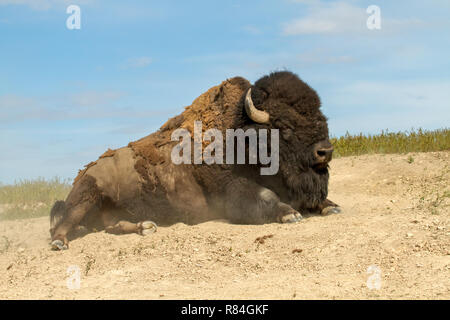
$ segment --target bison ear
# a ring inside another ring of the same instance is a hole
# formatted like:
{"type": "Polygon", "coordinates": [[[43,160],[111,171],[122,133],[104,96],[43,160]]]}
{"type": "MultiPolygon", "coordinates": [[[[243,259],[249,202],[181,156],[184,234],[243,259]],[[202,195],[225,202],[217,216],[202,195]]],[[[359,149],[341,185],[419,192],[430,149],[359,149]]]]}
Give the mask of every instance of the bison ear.
{"type": "Polygon", "coordinates": [[[251,97],[253,102],[255,106],[259,106],[263,104],[264,102],[268,97],[268,93],[266,93],[263,89],[256,86],[252,86],[251,89],[251,97]]]}
{"type": "Polygon", "coordinates": [[[252,98],[252,88],[249,88],[246,94],[245,99],[245,108],[246,112],[250,119],[257,123],[265,124],[269,123],[270,117],[268,112],[260,110],[257,109],[254,104],[252,98]]]}

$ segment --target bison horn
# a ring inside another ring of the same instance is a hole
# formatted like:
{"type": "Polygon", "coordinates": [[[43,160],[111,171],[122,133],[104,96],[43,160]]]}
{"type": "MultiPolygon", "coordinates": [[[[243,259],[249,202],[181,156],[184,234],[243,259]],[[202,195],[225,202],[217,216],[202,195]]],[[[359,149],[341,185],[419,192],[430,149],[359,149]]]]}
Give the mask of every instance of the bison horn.
{"type": "Polygon", "coordinates": [[[251,119],[257,123],[266,124],[264,123],[269,123],[269,113],[256,109],[256,108],[253,103],[251,96],[251,87],[246,94],[245,103],[245,109],[247,114],[251,119]]]}

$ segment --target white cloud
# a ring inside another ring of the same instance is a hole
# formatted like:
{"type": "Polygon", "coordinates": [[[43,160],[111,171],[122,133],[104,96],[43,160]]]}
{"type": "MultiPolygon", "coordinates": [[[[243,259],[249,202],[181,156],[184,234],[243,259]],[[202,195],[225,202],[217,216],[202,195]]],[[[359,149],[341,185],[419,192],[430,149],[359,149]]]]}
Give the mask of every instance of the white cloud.
{"type": "Polygon", "coordinates": [[[70,95],[43,97],[28,97],[13,95],[6,95],[0,96],[0,123],[33,119],[34,120],[86,119],[97,118],[106,118],[134,116],[134,114],[130,112],[130,108],[126,108],[117,104],[117,101],[122,98],[125,94],[121,92],[111,91],[87,91],[70,95]]]}
{"type": "Polygon", "coordinates": [[[51,5],[49,0],[0,0],[0,5],[24,5],[29,7],[35,10],[47,10],[49,9],[51,5]]]}
{"type": "Polygon", "coordinates": [[[331,136],[339,136],[344,135],[347,131],[351,134],[357,134],[361,133],[366,134],[379,134],[382,130],[390,132],[408,131],[412,129],[417,129],[421,128],[427,130],[441,129],[447,127],[448,129],[448,123],[437,117],[424,117],[423,113],[417,110],[413,110],[407,114],[399,112],[393,112],[388,114],[384,113],[360,114],[352,114],[333,117],[329,117],[328,122],[331,136]]]}
{"type": "Polygon", "coordinates": [[[67,6],[72,4],[81,5],[86,5],[91,3],[96,0],[0,0],[0,6],[5,5],[22,5],[27,6],[34,10],[45,11],[50,9],[56,6],[67,6]]]}
{"type": "Polygon", "coordinates": [[[352,56],[348,55],[331,55],[329,51],[322,48],[318,48],[313,50],[304,52],[296,56],[296,57],[301,63],[309,65],[312,64],[333,64],[348,63],[352,63],[358,60],[352,56]]]}
{"type": "Polygon", "coordinates": [[[142,56],[144,57],[140,57],[128,59],[125,65],[125,68],[142,68],[146,67],[152,63],[152,58],[150,57],[142,56]]]}
{"type": "Polygon", "coordinates": [[[301,18],[289,22],[284,25],[283,32],[286,35],[312,34],[323,33],[337,33],[353,31],[360,29],[366,28],[366,22],[367,16],[365,9],[357,7],[347,3],[342,2],[322,3],[318,1],[310,2],[306,2],[309,6],[308,14],[301,18]]]}
{"type": "Polygon", "coordinates": [[[37,100],[33,98],[14,95],[9,94],[7,95],[0,96],[0,120],[1,122],[5,121],[6,122],[19,119],[22,117],[27,118],[32,118],[39,115],[46,113],[37,100]]]}
{"type": "Polygon", "coordinates": [[[0,96],[0,111],[5,112],[9,108],[13,109],[26,107],[27,106],[34,104],[34,103],[33,99],[28,98],[15,95],[2,95],[4,96],[0,96]]]}
{"type": "Polygon", "coordinates": [[[164,120],[168,114],[176,114],[181,110],[178,108],[174,109],[168,108],[161,109],[147,108],[143,109],[133,105],[128,101],[126,93],[119,91],[95,91],[85,91],[72,94],[47,96],[29,96],[7,95],[0,95],[0,126],[4,124],[18,123],[26,120],[37,121],[52,121],[82,119],[86,119],[90,120],[95,119],[140,119],[152,119],[160,121],[164,120]],[[157,118],[161,116],[162,120],[157,118]]]}
{"type": "Polygon", "coordinates": [[[321,4],[321,0],[291,0],[292,2],[304,4],[311,5],[317,5],[321,4]]]}
{"type": "MultiPolygon", "coordinates": [[[[366,23],[369,16],[366,11],[366,7],[359,7],[349,3],[339,1],[337,2],[329,2],[301,0],[294,1],[299,2],[308,6],[308,14],[302,17],[288,22],[283,25],[283,34],[289,36],[307,34],[333,34],[352,33],[375,32],[368,30],[366,23]]],[[[383,9],[381,7],[381,28],[390,31],[402,28],[409,28],[413,26],[423,25],[422,21],[414,18],[402,19],[394,19],[385,17],[383,9]]]]}
{"type": "Polygon", "coordinates": [[[72,96],[71,100],[72,100],[75,106],[94,106],[105,105],[109,103],[113,102],[119,99],[125,95],[121,92],[111,91],[100,92],[94,91],[88,91],[79,93],[72,96]]]}
{"type": "Polygon", "coordinates": [[[435,81],[396,81],[374,82],[367,81],[355,83],[349,86],[341,87],[332,101],[344,105],[352,106],[361,108],[365,105],[379,105],[379,109],[394,108],[392,111],[400,109],[404,111],[415,109],[422,110],[427,112],[431,110],[442,112],[439,116],[446,116],[450,119],[450,83],[448,80],[439,82],[435,81]]]}
{"type": "Polygon", "coordinates": [[[370,81],[360,82],[341,87],[334,93],[323,99],[326,114],[327,112],[336,116],[330,116],[330,127],[335,135],[343,134],[347,130],[352,133],[367,132],[375,133],[385,129],[393,131],[422,127],[427,129],[447,127],[450,122],[450,81],[431,81],[417,80],[415,81],[370,81]]]}
{"type": "Polygon", "coordinates": [[[262,34],[262,33],[261,29],[253,25],[247,25],[242,28],[246,33],[253,35],[258,35],[262,34]]]}

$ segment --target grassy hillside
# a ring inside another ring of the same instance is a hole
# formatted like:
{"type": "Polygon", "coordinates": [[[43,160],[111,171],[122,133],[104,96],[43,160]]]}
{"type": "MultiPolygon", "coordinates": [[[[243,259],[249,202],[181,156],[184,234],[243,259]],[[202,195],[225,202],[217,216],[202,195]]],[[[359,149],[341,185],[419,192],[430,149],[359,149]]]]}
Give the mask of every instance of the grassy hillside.
{"type": "Polygon", "coordinates": [[[353,135],[347,134],[339,138],[332,138],[331,141],[335,148],[334,157],[368,154],[408,153],[409,152],[425,152],[450,150],[450,129],[445,128],[432,131],[428,131],[420,129],[405,132],[391,133],[387,131],[377,135],[353,135]]]}
{"type": "Polygon", "coordinates": [[[65,198],[70,190],[71,185],[68,180],[64,181],[56,177],[49,180],[41,178],[34,180],[23,180],[11,185],[0,185],[0,220],[10,219],[38,217],[48,215],[52,205],[57,200],[65,198]]]}
{"type": "MultiPolygon", "coordinates": [[[[439,151],[450,150],[450,129],[441,129],[433,131],[426,131],[420,129],[416,131],[394,133],[384,132],[378,135],[353,135],[347,134],[339,138],[332,138],[331,141],[335,148],[334,156],[338,157],[367,154],[373,154],[420,152],[439,151]]],[[[20,181],[12,185],[0,185],[0,220],[11,219],[36,217],[48,215],[52,205],[57,200],[65,199],[71,187],[69,179],[64,181],[58,178],[47,180],[41,178],[36,180],[26,180],[20,181]]],[[[414,161],[411,156],[407,161],[414,161]]]]}

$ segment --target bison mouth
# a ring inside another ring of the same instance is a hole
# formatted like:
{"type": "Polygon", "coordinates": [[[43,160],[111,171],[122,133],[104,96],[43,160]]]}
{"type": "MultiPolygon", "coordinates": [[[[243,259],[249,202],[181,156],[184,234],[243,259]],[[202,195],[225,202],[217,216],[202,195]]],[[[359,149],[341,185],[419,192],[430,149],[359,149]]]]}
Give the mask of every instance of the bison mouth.
{"type": "Polygon", "coordinates": [[[313,166],[312,166],[314,170],[319,172],[323,171],[327,171],[329,162],[332,160],[332,156],[334,149],[330,142],[327,140],[314,144],[313,149],[313,166]]]}
{"type": "Polygon", "coordinates": [[[315,163],[312,167],[315,172],[320,173],[324,173],[328,171],[329,166],[329,162],[318,162],[320,163],[315,163]]]}

